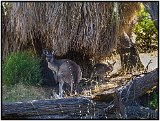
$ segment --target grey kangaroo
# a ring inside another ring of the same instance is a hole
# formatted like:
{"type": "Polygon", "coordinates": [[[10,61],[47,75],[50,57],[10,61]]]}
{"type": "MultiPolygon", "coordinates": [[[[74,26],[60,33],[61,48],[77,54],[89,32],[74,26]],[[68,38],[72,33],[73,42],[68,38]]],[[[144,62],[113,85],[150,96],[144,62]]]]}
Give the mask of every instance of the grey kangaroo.
{"type": "Polygon", "coordinates": [[[42,52],[46,55],[46,59],[48,63],[48,68],[51,69],[54,75],[54,77],[57,82],[59,82],[59,95],[61,99],[63,94],[63,88],[62,90],[64,82],[68,83],[70,85],[71,89],[71,93],[72,95],[73,87],[76,88],[76,87],[82,78],[82,72],[80,66],[78,65],[74,62],[68,59],[56,59],[55,56],[55,52],[54,50],[50,53],[49,54],[47,50],[45,50],[42,52]]]}
{"type": "Polygon", "coordinates": [[[93,67],[92,73],[91,74],[91,78],[95,76],[101,76],[102,77],[106,75],[106,72],[108,74],[112,72],[113,71],[113,67],[116,62],[113,62],[111,65],[108,61],[107,63],[109,64],[99,63],[95,64],[93,67]]]}

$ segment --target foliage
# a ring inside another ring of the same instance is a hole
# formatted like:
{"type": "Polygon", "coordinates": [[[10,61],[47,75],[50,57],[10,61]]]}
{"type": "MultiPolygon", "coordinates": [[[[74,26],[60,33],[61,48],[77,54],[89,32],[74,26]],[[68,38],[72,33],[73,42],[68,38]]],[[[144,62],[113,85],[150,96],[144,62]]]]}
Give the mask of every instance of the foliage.
{"type": "Polygon", "coordinates": [[[150,103],[149,104],[152,109],[157,109],[158,107],[158,94],[154,93],[151,95],[150,103]]]}
{"type": "Polygon", "coordinates": [[[24,52],[19,52],[13,53],[13,52],[8,55],[2,66],[2,75],[3,83],[8,86],[14,85],[15,84],[21,82],[28,85],[36,85],[40,84],[41,80],[40,69],[40,60],[34,57],[31,51],[28,51],[24,52]]]}
{"type": "Polygon", "coordinates": [[[134,33],[136,34],[136,43],[138,47],[141,52],[146,52],[148,50],[150,51],[152,49],[158,49],[158,32],[149,14],[149,12],[148,14],[142,5],[141,11],[138,14],[139,18],[138,22],[134,29],[134,33]],[[144,50],[141,50],[142,49],[144,50]]]}

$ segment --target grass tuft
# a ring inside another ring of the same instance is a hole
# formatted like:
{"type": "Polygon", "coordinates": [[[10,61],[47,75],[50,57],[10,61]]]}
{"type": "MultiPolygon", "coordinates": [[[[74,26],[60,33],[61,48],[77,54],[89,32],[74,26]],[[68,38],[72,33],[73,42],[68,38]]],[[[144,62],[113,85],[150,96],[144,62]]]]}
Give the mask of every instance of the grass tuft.
{"type": "Polygon", "coordinates": [[[41,83],[40,66],[40,60],[34,57],[31,51],[26,51],[24,52],[19,52],[13,53],[13,52],[8,55],[5,60],[2,66],[2,81],[4,85],[11,86],[20,82],[25,84],[28,85],[39,85],[41,83]]]}

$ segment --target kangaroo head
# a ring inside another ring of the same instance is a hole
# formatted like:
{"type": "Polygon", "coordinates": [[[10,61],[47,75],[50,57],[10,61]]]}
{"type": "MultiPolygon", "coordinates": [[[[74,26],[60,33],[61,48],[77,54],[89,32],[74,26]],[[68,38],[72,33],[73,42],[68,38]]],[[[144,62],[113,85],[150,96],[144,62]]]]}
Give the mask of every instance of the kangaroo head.
{"type": "Polygon", "coordinates": [[[55,51],[54,50],[51,52],[50,53],[46,50],[44,50],[43,53],[46,57],[47,62],[52,62],[54,59],[54,55],[55,51]]]}

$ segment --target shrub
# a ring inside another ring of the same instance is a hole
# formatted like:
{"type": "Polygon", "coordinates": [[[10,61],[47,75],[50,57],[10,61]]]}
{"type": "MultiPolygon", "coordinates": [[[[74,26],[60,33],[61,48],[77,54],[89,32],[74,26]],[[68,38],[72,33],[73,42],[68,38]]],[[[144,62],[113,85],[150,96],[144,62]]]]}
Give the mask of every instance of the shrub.
{"type": "Polygon", "coordinates": [[[154,92],[151,96],[151,98],[149,104],[150,108],[155,109],[159,108],[158,107],[158,94],[157,94],[154,92]]]}
{"type": "Polygon", "coordinates": [[[2,77],[3,81],[2,81],[5,85],[10,86],[18,83],[21,82],[24,84],[31,85],[36,85],[40,84],[41,80],[40,69],[40,60],[34,57],[30,50],[25,52],[19,52],[13,53],[13,52],[8,55],[5,60],[2,66],[2,77]]]}
{"type": "Polygon", "coordinates": [[[137,25],[135,26],[133,30],[136,35],[136,43],[140,52],[152,51],[153,50],[158,49],[158,31],[155,26],[149,14],[144,8],[144,6],[141,6],[141,10],[138,14],[139,18],[137,25]]]}

